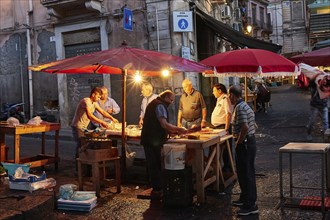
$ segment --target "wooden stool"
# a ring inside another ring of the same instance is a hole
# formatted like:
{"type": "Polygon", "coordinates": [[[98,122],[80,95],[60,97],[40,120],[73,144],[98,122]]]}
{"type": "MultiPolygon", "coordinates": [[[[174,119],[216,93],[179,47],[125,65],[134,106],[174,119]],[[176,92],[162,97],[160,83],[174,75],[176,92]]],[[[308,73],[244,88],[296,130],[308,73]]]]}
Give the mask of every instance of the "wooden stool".
{"type": "Polygon", "coordinates": [[[327,131],[324,132],[324,137],[323,135],[324,142],[325,142],[329,143],[330,141],[330,129],[329,128],[325,130],[327,131]]]}
{"type": "Polygon", "coordinates": [[[105,170],[106,166],[106,162],[111,161],[113,161],[115,166],[115,176],[116,174],[115,180],[117,188],[117,193],[120,193],[121,189],[120,166],[120,157],[117,156],[119,155],[113,156],[114,152],[113,154],[114,149],[112,148],[110,149],[88,149],[84,152],[80,153],[79,158],[77,158],[78,172],[78,176],[79,190],[83,190],[83,183],[82,164],[88,164],[92,166],[92,176],[94,188],[98,197],[100,196],[100,168],[103,168],[103,179],[106,179],[106,174],[105,170]]]}

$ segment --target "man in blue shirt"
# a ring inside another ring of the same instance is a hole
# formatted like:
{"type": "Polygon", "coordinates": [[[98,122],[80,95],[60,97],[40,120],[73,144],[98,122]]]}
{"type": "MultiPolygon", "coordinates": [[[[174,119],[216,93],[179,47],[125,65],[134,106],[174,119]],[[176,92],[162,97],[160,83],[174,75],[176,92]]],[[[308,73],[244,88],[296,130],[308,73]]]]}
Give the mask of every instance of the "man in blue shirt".
{"type": "MultiPolygon", "coordinates": [[[[114,115],[119,113],[120,112],[120,108],[118,104],[116,103],[114,99],[110,98],[108,94],[108,90],[107,87],[104,86],[99,88],[102,90],[102,94],[98,103],[101,108],[111,115],[114,115]]],[[[102,120],[107,122],[111,122],[110,120],[106,118],[101,114],[97,111],[95,111],[94,114],[96,117],[102,120]]],[[[93,123],[93,125],[97,127],[98,125],[99,124],[93,123]]],[[[96,128],[94,127],[92,126],[92,128],[96,128]]]]}
{"type": "Polygon", "coordinates": [[[163,145],[167,140],[169,134],[181,134],[186,133],[186,129],[178,127],[169,123],[169,115],[167,110],[168,106],[174,102],[175,96],[173,92],[169,90],[165,90],[155,99],[147,106],[143,122],[143,126],[141,136],[141,145],[143,145],[145,153],[147,166],[149,172],[151,183],[153,189],[151,193],[151,200],[160,200],[162,196],[161,165],[162,164],[161,157],[161,152],[163,145]]]}

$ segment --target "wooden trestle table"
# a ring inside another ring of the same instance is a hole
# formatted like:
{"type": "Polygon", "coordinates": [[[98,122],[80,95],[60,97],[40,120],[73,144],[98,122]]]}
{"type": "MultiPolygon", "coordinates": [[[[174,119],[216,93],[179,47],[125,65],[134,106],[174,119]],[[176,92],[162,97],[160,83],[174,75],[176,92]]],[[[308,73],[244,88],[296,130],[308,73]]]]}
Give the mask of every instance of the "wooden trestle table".
{"type": "Polygon", "coordinates": [[[59,140],[59,131],[62,126],[58,123],[43,123],[39,125],[33,125],[23,124],[16,126],[0,125],[0,162],[12,162],[18,164],[23,163],[27,163],[31,164],[31,167],[36,167],[43,166],[47,164],[55,163],[55,169],[58,170],[58,163],[60,159],[59,156],[58,146],[59,140]],[[35,133],[42,133],[41,140],[41,154],[36,156],[25,158],[20,158],[20,149],[25,146],[21,146],[20,141],[20,135],[27,134],[32,134],[35,133]],[[55,143],[54,144],[54,155],[45,155],[45,132],[55,131],[54,139],[55,143]],[[5,149],[6,148],[5,137],[7,135],[14,135],[14,160],[9,160],[6,158],[5,149]]]}

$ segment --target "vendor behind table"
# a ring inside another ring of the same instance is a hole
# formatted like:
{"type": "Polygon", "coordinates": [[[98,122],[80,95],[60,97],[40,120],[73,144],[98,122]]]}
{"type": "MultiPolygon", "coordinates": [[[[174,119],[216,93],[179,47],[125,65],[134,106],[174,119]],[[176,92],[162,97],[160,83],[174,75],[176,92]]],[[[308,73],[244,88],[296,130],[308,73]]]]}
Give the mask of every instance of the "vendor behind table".
{"type": "Polygon", "coordinates": [[[116,119],[107,112],[100,107],[97,102],[98,102],[102,94],[102,92],[101,88],[97,87],[96,87],[91,90],[90,96],[82,99],[79,103],[76,109],[74,117],[71,124],[73,137],[75,142],[76,142],[76,151],[75,158],[79,157],[78,156],[78,151],[81,146],[81,144],[80,137],[85,136],[83,132],[87,129],[91,121],[99,124],[105,128],[109,128],[109,123],[98,118],[93,114],[96,111],[100,112],[103,116],[112,120],[113,122],[118,123],[118,120],[116,119]]]}
{"type": "Polygon", "coordinates": [[[148,167],[151,183],[153,189],[151,193],[151,199],[156,200],[160,200],[162,196],[161,163],[161,153],[163,145],[167,140],[169,134],[183,134],[187,132],[184,128],[178,127],[169,123],[169,119],[168,106],[174,102],[175,97],[174,93],[170,90],[166,90],[163,92],[147,106],[145,114],[141,137],[141,145],[143,145],[145,153],[147,166],[148,167]]]}
{"type": "Polygon", "coordinates": [[[206,123],[206,119],[207,111],[205,102],[203,97],[201,93],[194,89],[190,80],[187,79],[183,80],[182,85],[184,92],[181,97],[179,102],[178,121],[177,123],[178,127],[184,127],[188,129],[192,127],[193,126],[198,126],[205,127],[206,123]]]}
{"type": "Polygon", "coordinates": [[[147,105],[152,102],[152,101],[158,97],[158,95],[154,94],[153,91],[153,87],[151,83],[147,82],[146,82],[142,84],[141,89],[141,94],[143,97],[143,99],[141,105],[141,110],[139,118],[139,126],[142,127],[143,123],[143,121],[147,105]]]}
{"type": "MultiPolygon", "coordinates": [[[[116,101],[109,96],[108,88],[104,86],[103,86],[99,88],[102,90],[102,94],[98,103],[100,107],[101,108],[107,112],[112,115],[118,114],[120,112],[120,108],[116,101]]],[[[100,119],[109,123],[113,122],[112,121],[111,119],[104,117],[101,113],[96,110],[95,109],[94,114],[95,116],[100,119]]],[[[91,129],[95,129],[95,128],[100,126],[100,124],[92,122],[89,127],[91,129]]]]}

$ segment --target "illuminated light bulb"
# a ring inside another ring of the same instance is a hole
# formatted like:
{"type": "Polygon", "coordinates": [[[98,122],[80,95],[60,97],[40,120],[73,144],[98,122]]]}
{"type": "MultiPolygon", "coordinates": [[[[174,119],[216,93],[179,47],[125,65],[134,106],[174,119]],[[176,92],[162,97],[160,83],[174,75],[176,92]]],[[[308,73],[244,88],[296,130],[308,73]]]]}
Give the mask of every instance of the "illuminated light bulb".
{"type": "Polygon", "coordinates": [[[137,83],[138,82],[142,81],[142,77],[139,72],[140,71],[137,71],[134,77],[134,79],[137,83]]]}
{"type": "Polygon", "coordinates": [[[162,76],[167,77],[170,75],[169,70],[163,70],[162,72],[162,76]]]}
{"type": "Polygon", "coordinates": [[[251,33],[252,29],[252,27],[253,26],[249,25],[245,28],[247,28],[247,32],[250,33],[251,33]]]}

